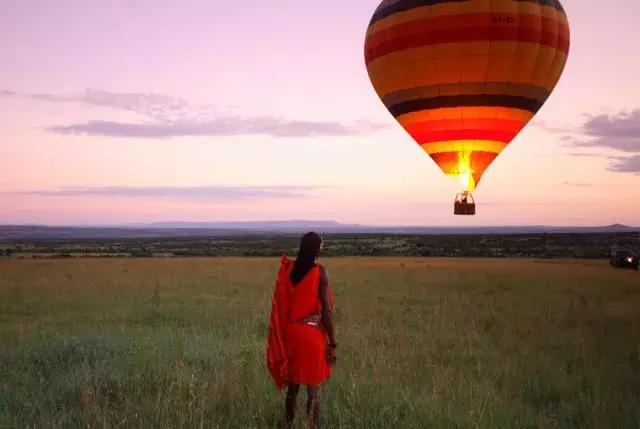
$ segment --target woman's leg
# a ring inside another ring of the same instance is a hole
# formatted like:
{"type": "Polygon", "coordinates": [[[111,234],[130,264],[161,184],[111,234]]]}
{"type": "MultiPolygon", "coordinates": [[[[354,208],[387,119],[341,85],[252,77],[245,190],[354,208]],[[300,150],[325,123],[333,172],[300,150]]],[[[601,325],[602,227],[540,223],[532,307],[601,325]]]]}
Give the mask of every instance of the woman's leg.
{"type": "Polygon", "coordinates": [[[313,428],[314,429],[318,427],[319,415],[319,387],[307,386],[308,399],[307,402],[307,415],[309,428],[313,428]]]}
{"type": "Polygon", "coordinates": [[[290,383],[288,389],[286,397],[285,408],[285,424],[287,428],[292,427],[295,416],[295,411],[298,393],[300,385],[296,384],[290,383]]]}

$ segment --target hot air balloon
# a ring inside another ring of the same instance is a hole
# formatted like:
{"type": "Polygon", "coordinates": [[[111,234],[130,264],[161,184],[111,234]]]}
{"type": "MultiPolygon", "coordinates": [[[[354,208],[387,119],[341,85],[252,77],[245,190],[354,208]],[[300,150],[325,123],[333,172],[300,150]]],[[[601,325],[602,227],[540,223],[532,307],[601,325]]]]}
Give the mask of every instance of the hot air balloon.
{"type": "Polygon", "coordinates": [[[374,88],[389,111],[411,136],[438,165],[446,175],[459,177],[463,191],[456,196],[454,214],[476,214],[472,194],[486,170],[544,104],[560,78],[567,60],[570,42],[569,25],[563,8],[559,0],[383,0],[375,12],[366,33],[365,60],[369,76],[374,88]]]}

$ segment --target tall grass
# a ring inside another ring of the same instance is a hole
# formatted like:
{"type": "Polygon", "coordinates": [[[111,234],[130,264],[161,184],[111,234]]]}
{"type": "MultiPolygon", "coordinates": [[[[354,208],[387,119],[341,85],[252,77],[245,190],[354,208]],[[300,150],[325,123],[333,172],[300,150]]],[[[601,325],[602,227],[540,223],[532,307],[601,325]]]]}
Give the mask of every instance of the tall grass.
{"type": "MultiPolygon", "coordinates": [[[[602,262],[364,258],[326,259],[336,297],[339,359],[334,376],[323,388],[323,423],[328,427],[368,428],[477,427],[640,427],[640,280],[636,272],[614,271],[602,262]]],[[[278,264],[276,259],[6,260],[0,262],[0,427],[276,427],[282,416],[282,395],[275,392],[265,368],[265,338],[273,281],[278,264]]]]}

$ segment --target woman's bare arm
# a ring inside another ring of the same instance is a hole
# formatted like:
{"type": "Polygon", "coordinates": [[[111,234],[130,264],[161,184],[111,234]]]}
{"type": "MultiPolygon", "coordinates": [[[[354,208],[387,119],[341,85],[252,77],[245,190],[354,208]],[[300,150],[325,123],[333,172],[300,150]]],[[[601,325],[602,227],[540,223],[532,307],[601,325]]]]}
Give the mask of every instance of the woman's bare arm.
{"type": "Polygon", "coordinates": [[[330,344],[335,344],[334,329],[332,314],[332,310],[329,301],[329,282],[327,270],[322,266],[320,266],[320,275],[319,294],[322,305],[321,319],[328,337],[330,344]]]}

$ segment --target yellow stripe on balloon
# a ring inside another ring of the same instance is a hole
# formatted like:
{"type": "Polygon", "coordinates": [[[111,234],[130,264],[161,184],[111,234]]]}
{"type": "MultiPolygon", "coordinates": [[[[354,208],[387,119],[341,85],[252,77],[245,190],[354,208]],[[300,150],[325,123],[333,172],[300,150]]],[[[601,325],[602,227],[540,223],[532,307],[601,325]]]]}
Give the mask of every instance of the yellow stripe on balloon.
{"type": "Polygon", "coordinates": [[[487,152],[499,154],[507,145],[506,143],[497,141],[487,140],[459,140],[455,141],[450,141],[426,143],[421,145],[422,149],[429,154],[434,154],[448,152],[487,152]]]}

